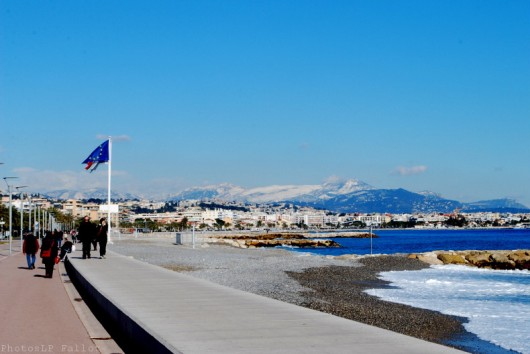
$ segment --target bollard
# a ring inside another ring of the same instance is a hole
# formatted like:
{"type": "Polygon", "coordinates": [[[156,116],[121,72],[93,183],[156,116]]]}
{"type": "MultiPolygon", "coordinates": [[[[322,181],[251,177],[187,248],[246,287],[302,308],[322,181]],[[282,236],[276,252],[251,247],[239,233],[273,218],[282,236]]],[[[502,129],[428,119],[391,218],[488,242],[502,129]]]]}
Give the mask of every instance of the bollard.
{"type": "Polygon", "coordinates": [[[182,243],[181,233],[178,233],[177,231],[176,235],[175,242],[177,245],[181,245],[182,243]]]}

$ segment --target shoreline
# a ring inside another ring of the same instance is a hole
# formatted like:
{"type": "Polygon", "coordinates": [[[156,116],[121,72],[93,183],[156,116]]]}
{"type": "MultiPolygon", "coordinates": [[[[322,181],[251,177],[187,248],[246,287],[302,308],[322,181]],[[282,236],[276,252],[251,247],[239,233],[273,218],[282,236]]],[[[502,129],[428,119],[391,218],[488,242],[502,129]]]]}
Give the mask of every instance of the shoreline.
{"type": "Polygon", "coordinates": [[[473,353],[515,353],[479,338],[474,334],[467,331],[463,326],[468,318],[446,315],[439,312],[386,301],[365,293],[363,290],[390,287],[389,282],[381,280],[377,277],[379,273],[389,271],[397,271],[418,270],[429,267],[427,263],[407,258],[403,255],[379,255],[359,259],[363,267],[340,267],[334,266],[309,269],[302,272],[289,272],[288,274],[306,287],[313,290],[303,293],[306,301],[302,306],[393,331],[425,340],[449,346],[473,353]]]}
{"type": "Polygon", "coordinates": [[[245,249],[216,245],[194,248],[169,243],[167,239],[149,240],[121,240],[112,245],[111,250],[136,259],[230,287],[306,307],[407,335],[474,353],[513,353],[483,340],[466,331],[463,326],[467,319],[446,315],[433,311],[385,301],[365,293],[366,289],[389,286],[388,283],[377,278],[378,274],[385,271],[419,270],[430,266],[416,259],[409,259],[404,255],[385,255],[354,257],[331,257],[302,254],[279,249],[245,249]]]}

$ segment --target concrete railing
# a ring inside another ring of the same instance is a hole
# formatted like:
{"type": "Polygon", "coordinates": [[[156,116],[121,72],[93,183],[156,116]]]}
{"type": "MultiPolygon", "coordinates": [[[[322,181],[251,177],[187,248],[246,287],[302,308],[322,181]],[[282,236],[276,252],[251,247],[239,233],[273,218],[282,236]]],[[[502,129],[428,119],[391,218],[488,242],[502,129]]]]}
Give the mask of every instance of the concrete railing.
{"type": "Polygon", "coordinates": [[[128,240],[132,240],[137,239],[141,240],[152,239],[171,239],[175,244],[180,245],[199,245],[205,242],[205,238],[208,237],[206,233],[200,232],[185,231],[181,232],[165,232],[137,233],[127,234],[115,232],[111,237],[113,241],[128,240]]]}

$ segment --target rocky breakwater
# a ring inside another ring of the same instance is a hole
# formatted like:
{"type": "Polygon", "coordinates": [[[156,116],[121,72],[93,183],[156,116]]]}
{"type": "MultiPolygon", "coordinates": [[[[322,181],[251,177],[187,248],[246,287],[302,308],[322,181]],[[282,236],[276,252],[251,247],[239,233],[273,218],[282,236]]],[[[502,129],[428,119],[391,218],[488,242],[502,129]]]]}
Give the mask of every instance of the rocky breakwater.
{"type": "Polygon", "coordinates": [[[307,238],[376,238],[380,237],[373,233],[365,232],[325,232],[321,233],[303,233],[302,235],[307,238]]]}
{"type": "Polygon", "coordinates": [[[420,254],[411,254],[408,258],[416,258],[430,264],[452,264],[472,266],[482,268],[505,270],[530,270],[530,250],[518,250],[510,251],[500,250],[494,251],[490,250],[486,251],[468,250],[466,251],[437,251],[420,254]]]}
{"type": "Polygon", "coordinates": [[[269,234],[247,234],[227,235],[211,237],[206,240],[207,243],[224,244],[241,248],[249,248],[270,247],[285,246],[305,248],[328,247],[341,247],[341,245],[334,241],[323,239],[315,240],[300,234],[285,233],[273,233],[269,234]]]}

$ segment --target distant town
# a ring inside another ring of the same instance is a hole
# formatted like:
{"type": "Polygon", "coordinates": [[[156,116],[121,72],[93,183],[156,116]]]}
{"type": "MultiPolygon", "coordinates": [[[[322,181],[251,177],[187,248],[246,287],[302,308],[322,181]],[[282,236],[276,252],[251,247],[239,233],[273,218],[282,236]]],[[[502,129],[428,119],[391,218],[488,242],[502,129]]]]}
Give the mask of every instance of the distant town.
{"type": "MultiPolygon", "coordinates": [[[[464,213],[457,209],[449,213],[426,213],[404,214],[374,213],[338,213],[331,211],[298,206],[290,203],[278,203],[256,204],[215,200],[185,200],[169,202],[157,202],[136,199],[113,201],[110,216],[113,230],[123,233],[173,232],[191,229],[212,231],[217,230],[242,230],[257,231],[280,230],[324,230],[380,228],[470,228],[501,227],[530,228],[530,214],[489,212],[464,213]]],[[[55,229],[66,231],[76,228],[80,220],[85,216],[89,216],[94,223],[109,215],[107,201],[100,199],[77,200],[73,199],[64,200],[45,198],[38,195],[27,196],[22,199],[14,195],[9,201],[9,196],[3,195],[0,206],[0,215],[1,235],[5,237],[9,229],[9,205],[11,204],[12,235],[16,237],[22,229],[32,231],[55,229]],[[19,223],[21,213],[23,218],[23,224],[19,223]]]]}

